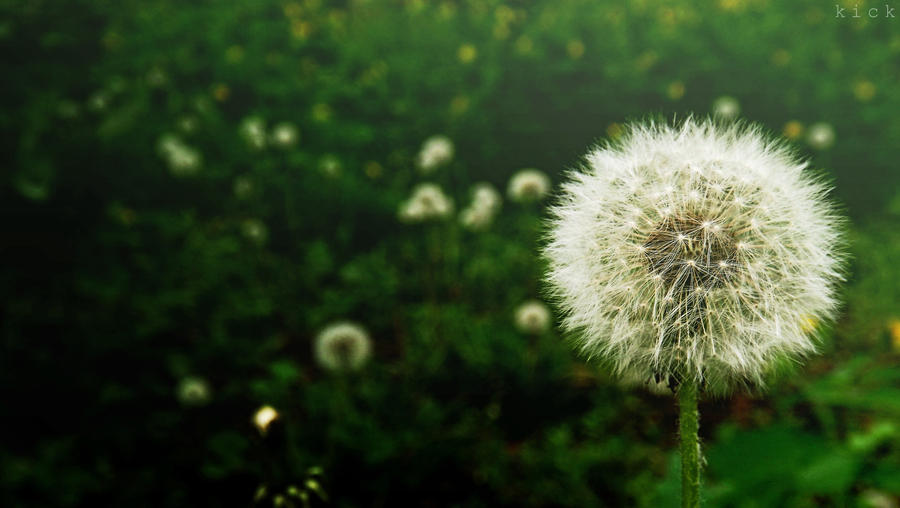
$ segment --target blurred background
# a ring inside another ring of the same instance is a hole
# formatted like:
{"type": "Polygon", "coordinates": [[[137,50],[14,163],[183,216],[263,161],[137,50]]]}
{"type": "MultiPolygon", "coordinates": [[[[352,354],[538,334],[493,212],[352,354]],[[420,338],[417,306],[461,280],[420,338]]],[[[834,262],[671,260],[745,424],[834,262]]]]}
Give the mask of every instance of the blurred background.
{"type": "Polygon", "coordinates": [[[591,145],[618,137],[628,120],[707,115],[759,122],[833,177],[836,198],[847,210],[853,259],[839,322],[823,331],[822,353],[771,383],[769,391],[701,402],[708,506],[897,506],[900,498],[900,182],[896,151],[900,137],[900,26],[878,2],[853,1],[841,19],[834,2],[822,0],[618,1],[347,1],[1,0],[0,31],[2,82],[0,212],[4,233],[0,245],[3,445],[0,449],[0,504],[7,506],[398,506],[676,506],[679,494],[675,407],[671,394],[621,387],[602,370],[578,358],[557,328],[555,311],[542,301],[541,222],[561,182],[591,145]]]}

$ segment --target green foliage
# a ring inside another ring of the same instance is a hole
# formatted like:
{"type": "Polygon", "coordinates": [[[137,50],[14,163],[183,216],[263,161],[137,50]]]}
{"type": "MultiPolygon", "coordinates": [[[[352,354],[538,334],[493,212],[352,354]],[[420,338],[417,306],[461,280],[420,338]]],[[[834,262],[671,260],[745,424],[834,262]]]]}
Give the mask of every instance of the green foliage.
{"type": "Polygon", "coordinates": [[[602,370],[577,358],[555,327],[533,336],[515,328],[514,311],[523,301],[541,298],[543,203],[521,204],[504,199],[500,213],[485,232],[466,231],[455,214],[443,222],[403,224],[397,208],[418,182],[436,182],[463,209],[475,182],[490,182],[504,195],[510,177],[522,167],[540,167],[557,187],[589,145],[617,136],[624,121],[654,115],[707,114],[716,96],[735,96],[746,118],[785,134],[833,178],[855,224],[845,317],[825,333],[824,354],[776,381],[766,396],[701,402],[701,430],[707,459],[704,495],[709,506],[849,506],[878,494],[900,497],[900,449],[897,360],[900,349],[900,281],[895,141],[900,135],[895,67],[899,44],[889,20],[832,20],[832,5],[819,2],[562,2],[314,0],[233,2],[0,0],[0,69],[3,75],[0,148],[6,157],[0,187],[3,225],[0,381],[6,437],[0,453],[0,503],[4,506],[224,506],[289,502],[348,506],[669,506],[679,495],[673,399],[618,387],[602,370]],[[315,363],[312,344],[323,327],[343,319],[361,323],[373,338],[372,360],[359,371],[333,374],[315,363]],[[446,134],[456,146],[453,160],[427,177],[414,167],[421,142],[434,134],[446,134]],[[266,134],[283,121],[298,127],[297,143],[254,148],[242,126],[247,118],[259,118],[266,134]],[[804,142],[805,128],[817,122],[830,122],[838,136],[833,147],[815,151],[804,142]],[[207,380],[210,392],[193,404],[178,400],[178,383],[191,375],[207,380]],[[263,432],[253,423],[254,412],[270,404],[279,415],[263,432]],[[172,163],[172,152],[198,159],[172,163]]]}

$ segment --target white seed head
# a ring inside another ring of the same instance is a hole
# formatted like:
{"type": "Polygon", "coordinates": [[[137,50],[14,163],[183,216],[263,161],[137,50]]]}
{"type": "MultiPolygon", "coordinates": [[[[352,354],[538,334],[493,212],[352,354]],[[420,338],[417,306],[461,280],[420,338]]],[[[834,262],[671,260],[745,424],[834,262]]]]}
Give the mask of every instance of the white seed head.
{"type": "Polygon", "coordinates": [[[531,334],[540,334],[547,330],[550,326],[552,319],[550,311],[544,303],[537,300],[530,300],[520,305],[515,311],[515,322],[516,326],[521,332],[531,334]]]}
{"type": "Polygon", "coordinates": [[[202,165],[202,157],[199,151],[189,146],[176,136],[171,134],[165,134],[157,141],[157,148],[158,152],[166,161],[172,174],[177,177],[182,177],[194,175],[199,171],[202,165]]]}
{"type": "Polygon", "coordinates": [[[299,135],[299,131],[295,125],[287,122],[283,122],[278,124],[273,128],[270,136],[272,145],[282,149],[291,147],[297,142],[299,135]]]}
{"type": "Polygon", "coordinates": [[[431,183],[423,183],[414,188],[409,199],[401,204],[398,213],[399,220],[408,223],[416,223],[446,218],[453,213],[454,208],[452,199],[445,195],[438,185],[431,183]]]}
{"type": "Polygon", "coordinates": [[[511,200],[522,203],[538,201],[544,198],[550,191],[552,186],[549,177],[544,173],[536,169],[523,169],[516,173],[511,179],[508,186],[508,194],[511,200]]]}
{"type": "Polygon", "coordinates": [[[577,335],[583,353],[608,361],[622,378],[705,382],[707,390],[723,393],[737,384],[761,384],[777,358],[812,353],[816,346],[805,323],[832,319],[836,311],[836,285],[842,278],[843,261],[841,219],[826,197],[830,187],[810,174],[784,144],[767,138],[758,128],[689,119],[676,127],[660,124],[632,125],[617,143],[591,151],[581,171],[573,173],[553,214],[545,255],[549,262],[548,283],[566,315],[563,326],[577,335]],[[661,195],[656,191],[660,187],[673,189],[661,195]],[[703,198],[687,199],[693,190],[703,198]]]}
{"type": "Polygon", "coordinates": [[[189,406],[198,406],[206,404],[210,398],[211,390],[207,381],[200,377],[190,376],[182,379],[177,386],[176,393],[178,400],[183,404],[189,406]]]}
{"type": "Polygon", "coordinates": [[[371,340],[367,332],[359,325],[348,322],[340,322],[328,326],[321,331],[314,341],[314,352],[315,358],[319,365],[328,371],[339,372],[357,370],[365,364],[371,355],[371,340]]]}
{"type": "Polygon", "coordinates": [[[268,432],[269,428],[280,416],[277,410],[269,405],[264,405],[255,412],[252,419],[254,424],[260,433],[260,434],[264,435],[268,432]]]}
{"type": "Polygon", "coordinates": [[[833,127],[827,123],[822,122],[811,125],[807,133],[807,143],[813,148],[819,150],[824,150],[829,148],[834,144],[835,138],[835,132],[833,127]]]}
{"type": "Polygon", "coordinates": [[[240,134],[251,149],[256,150],[262,150],[266,145],[266,130],[265,121],[258,117],[251,116],[244,119],[240,126],[240,134]]]}
{"type": "Polygon", "coordinates": [[[245,238],[258,245],[264,244],[268,238],[268,228],[265,223],[258,219],[245,219],[241,224],[241,232],[245,238]]]}
{"type": "Polygon", "coordinates": [[[454,153],[454,146],[452,142],[448,137],[441,135],[436,135],[425,140],[416,158],[416,165],[423,174],[429,174],[438,168],[447,164],[452,160],[454,153]]]}
{"type": "Polygon", "coordinates": [[[460,221],[465,228],[475,231],[484,230],[490,226],[500,208],[502,201],[500,194],[493,186],[487,183],[477,183],[472,190],[472,203],[460,213],[460,221]]]}
{"type": "Polygon", "coordinates": [[[730,96],[721,96],[714,101],[712,106],[713,114],[723,119],[734,119],[739,115],[741,110],[739,102],[734,98],[730,96]]]}

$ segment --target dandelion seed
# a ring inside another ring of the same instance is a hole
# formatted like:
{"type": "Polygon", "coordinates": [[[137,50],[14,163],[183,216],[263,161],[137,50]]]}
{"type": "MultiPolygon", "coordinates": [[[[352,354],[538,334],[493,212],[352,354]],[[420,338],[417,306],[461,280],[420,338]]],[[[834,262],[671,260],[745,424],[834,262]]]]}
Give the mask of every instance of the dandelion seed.
{"type": "Polygon", "coordinates": [[[630,126],[622,139],[588,153],[585,166],[565,185],[562,202],[554,208],[549,243],[544,252],[551,266],[546,278],[567,315],[562,325],[579,335],[583,353],[607,360],[623,379],[661,379],[692,382],[714,392],[724,392],[739,384],[761,384],[775,359],[785,355],[802,356],[815,351],[814,337],[809,336],[808,321],[826,322],[833,318],[837,305],[835,287],[842,277],[842,236],[837,225],[842,221],[825,197],[829,186],[804,171],[806,164],[796,160],[787,147],[764,136],[758,128],[739,125],[721,127],[710,121],[687,120],[677,127],[655,124],[630,126]],[[663,197],[649,188],[627,184],[638,177],[674,189],[663,197]],[[637,210],[650,220],[626,221],[637,210]],[[694,190],[706,198],[698,200],[683,199],[694,190]],[[644,248],[634,249],[635,238],[644,248]]]}
{"type": "Polygon", "coordinates": [[[314,353],[317,363],[326,370],[337,372],[351,371],[360,369],[368,360],[371,355],[371,340],[367,332],[359,325],[347,322],[341,322],[326,326],[315,339],[314,346],[314,353]]]}
{"type": "Polygon", "coordinates": [[[507,192],[511,200],[522,203],[533,202],[541,200],[550,192],[551,186],[550,180],[546,174],[536,169],[522,169],[512,177],[509,183],[507,192]]]}

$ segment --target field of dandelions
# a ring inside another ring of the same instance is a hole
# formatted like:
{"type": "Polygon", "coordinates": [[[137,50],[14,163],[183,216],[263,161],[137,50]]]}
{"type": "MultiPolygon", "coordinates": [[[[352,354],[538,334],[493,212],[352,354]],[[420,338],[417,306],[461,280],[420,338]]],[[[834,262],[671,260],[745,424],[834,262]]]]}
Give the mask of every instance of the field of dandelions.
{"type": "Polygon", "coordinates": [[[757,122],[834,183],[833,197],[845,210],[850,259],[837,323],[805,322],[819,352],[798,365],[785,364],[762,392],[737,391],[700,401],[705,506],[836,506],[897,507],[900,502],[900,182],[895,151],[900,134],[900,36],[891,18],[836,18],[832,2],[727,0],[712,2],[559,2],[322,0],[231,2],[5,0],[0,3],[3,153],[0,329],[2,334],[3,445],[0,449],[0,506],[677,506],[680,492],[675,403],[664,384],[621,386],[605,367],[578,354],[545,281],[548,210],[589,147],[618,139],[632,120],[700,118],[757,122]]]}

